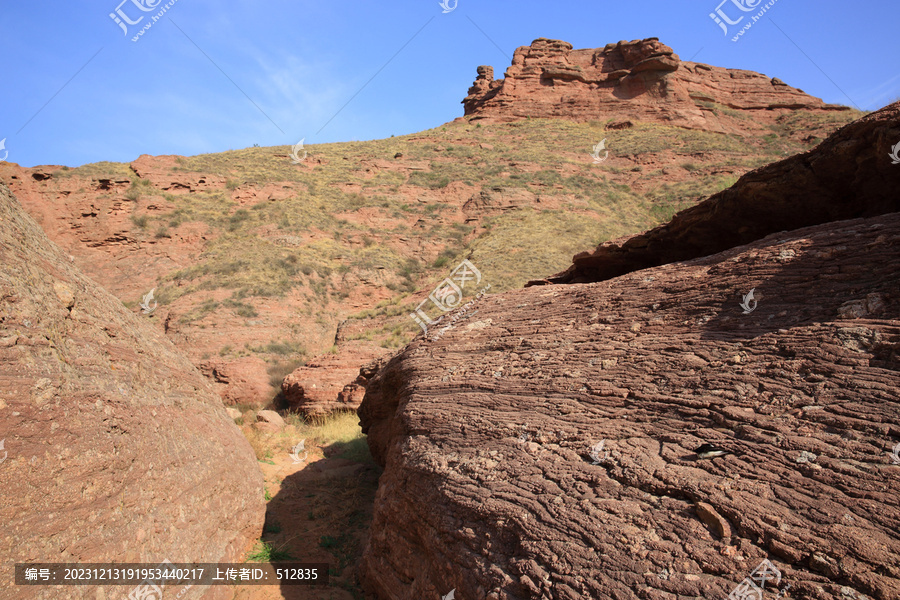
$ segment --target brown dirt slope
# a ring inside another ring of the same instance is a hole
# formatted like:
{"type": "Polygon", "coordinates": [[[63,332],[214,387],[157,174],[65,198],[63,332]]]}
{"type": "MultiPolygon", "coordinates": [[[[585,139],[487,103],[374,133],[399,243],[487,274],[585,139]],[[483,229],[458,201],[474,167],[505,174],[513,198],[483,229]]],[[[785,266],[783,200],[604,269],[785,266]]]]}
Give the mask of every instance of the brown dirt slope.
{"type": "MultiPolygon", "coordinates": [[[[4,441],[0,465],[0,546],[5,580],[17,562],[137,562],[157,564],[164,561],[236,562],[261,531],[264,513],[262,478],[250,447],[202,375],[156,329],[123,308],[121,302],[79,272],[19,205],[6,186],[0,185],[0,440],[4,441]]],[[[0,589],[1,598],[81,598],[100,590],[82,587],[0,589]]],[[[104,588],[104,593],[124,597],[131,588],[104,588]]],[[[218,587],[204,598],[226,598],[228,590],[218,587]]],[[[181,598],[198,598],[204,590],[196,587],[181,598]]]]}

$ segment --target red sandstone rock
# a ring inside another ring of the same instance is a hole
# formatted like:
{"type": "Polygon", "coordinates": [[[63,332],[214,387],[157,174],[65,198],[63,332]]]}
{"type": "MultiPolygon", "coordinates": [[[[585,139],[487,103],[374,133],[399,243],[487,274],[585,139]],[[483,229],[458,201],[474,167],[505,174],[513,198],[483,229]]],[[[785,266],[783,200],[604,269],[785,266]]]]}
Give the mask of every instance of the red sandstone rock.
{"type": "Polygon", "coordinates": [[[242,206],[249,205],[255,205],[262,201],[284,200],[296,197],[298,193],[294,185],[284,182],[278,183],[271,183],[260,186],[252,185],[246,185],[237,187],[231,194],[232,198],[242,206]]]}
{"type": "Polygon", "coordinates": [[[355,341],[339,345],[338,354],[327,354],[320,356],[299,368],[285,378],[282,385],[282,392],[289,409],[309,415],[323,414],[337,410],[356,410],[363,398],[368,380],[380,367],[384,362],[380,360],[391,352],[374,344],[355,341]]]}
{"type": "Polygon", "coordinates": [[[477,320],[452,327],[436,341],[419,336],[370,381],[358,415],[376,461],[384,466],[370,538],[364,556],[364,584],[375,597],[399,600],[443,595],[453,588],[460,597],[496,600],[610,598],[726,597],[766,557],[780,569],[793,599],[900,598],[900,471],[890,455],[900,439],[900,215],[896,191],[900,167],[889,164],[888,149],[900,135],[897,104],[846,127],[812,152],[759,170],[667,225],[576,260],[569,272],[553,279],[574,284],[534,287],[482,299],[477,320]],[[730,452],[715,459],[699,459],[696,448],[710,442],[730,452]]]}
{"type": "Polygon", "coordinates": [[[476,221],[489,215],[527,207],[550,208],[550,204],[542,205],[541,200],[532,193],[526,190],[496,188],[489,191],[483,190],[471,196],[461,208],[469,221],[476,221]]]}
{"type": "Polygon", "coordinates": [[[793,109],[822,110],[849,110],[841,106],[829,105],[781,82],[754,72],[721,68],[693,62],[682,62],[672,49],[654,38],[609,44],[603,48],[574,50],[568,42],[541,38],[517,50],[503,80],[493,80],[493,67],[478,67],[478,77],[463,102],[466,117],[502,121],[523,118],[562,118],[583,121],[607,119],[637,119],[712,131],[737,133],[760,127],[793,109]],[[715,109],[711,102],[744,113],[753,119],[739,118],[715,109]]]}
{"type": "Polygon", "coordinates": [[[211,380],[225,403],[231,405],[242,403],[247,403],[259,406],[265,405],[271,402],[276,393],[269,381],[266,362],[257,356],[250,356],[229,360],[220,358],[204,360],[199,366],[201,372],[211,380]]]}
{"type": "Polygon", "coordinates": [[[151,183],[152,187],[172,194],[216,191],[225,186],[225,177],[200,173],[195,173],[178,170],[178,156],[168,155],[158,156],[142,155],[130,164],[131,169],[138,177],[151,183]]]}
{"type": "MultiPolygon", "coordinates": [[[[0,186],[0,438],[6,448],[0,454],[0,551],[6,572],[0,596],[9,599],[12,562],[136,562],[158,564],[164,561],[237,562],[261,532],[264,517],[263,482],[252,450],[204,378],[148,320],[126,311],[121,302],[78,271],[24,211],[5,186],[0,186]]],[[[14,598],[124,598],[133,587],[17,587],[14,598]]],[[[227,588],[194,589],[181,598],[230,598],[227,588]]]]}
{"type": "Polygon", "coordinates": [[[635,272],[601,283],[534,287],[483,298],[476,321],[454,327],[435,343],[420,336],[371,381],[359,414],[375,460],[384,466],[364,562],[364,582],[375,597],[399,600],[440,597],[455,588],[457,597],[496,600],[614,598],[725,598],[766,557],[780,569],[793,599],[900,598],[900,467],[891,464],[890,451],[900,438],[900,213],[785,232],[712,256],[635,272]],[[694,449],[708,441],[733,453],[720,458],[699,460],[694,449]],[[871,307],[863,318],[842,317],[841,307],[852,301],[871,307]],[[745,315],[739,303],[755,287],[757,308],[745,315]],[[595,460],[590,451],[601,440],[606,444],[595,460]]]}
{"type": "Polygon", "coordinates": [[[281,429],[285,426],[285,421],[277,412],[270,410],[262,410],[257,413],[256,417],[258,422],[269,424],[281,429]]]}

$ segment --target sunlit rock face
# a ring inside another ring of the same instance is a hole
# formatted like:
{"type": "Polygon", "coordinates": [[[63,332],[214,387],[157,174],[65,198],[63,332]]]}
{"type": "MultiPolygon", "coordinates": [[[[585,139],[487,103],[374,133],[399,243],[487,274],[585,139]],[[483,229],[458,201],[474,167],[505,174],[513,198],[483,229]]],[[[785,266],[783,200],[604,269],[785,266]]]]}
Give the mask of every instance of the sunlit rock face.
{"type": "MultiPolygon", "coordinates": [[[[4,443],[0,455],[0,553],[11,574],[13,563],[36,562],[188,562],[237,562],[253,540],[259,539],[264,517],[262,478],[251,448],[201,374],[153,327],[123,307],[122,303],[79,272],[24,211],[6,187],[0,184],[0,439],[4,443]]],[[[14,598],[81,598],[101,594],[100,588],[78,587],[16,587],[14,598]]],[[[183,598],[225,598],[227,588],[193,588],[183,598]]],[[[106,598],[125,598],[131,588],[104,588],[106,598]]]]}
{"type": "Polygon", "coordinates": [[[524,118],[560,118],[584,121],[619,119],[633,119],[726,133],[739,133],[763,128],[794,109],[818,111],[847,110],[844,106],[829,105],[777,79],[749,71],[723,68],[681,60],[673,50],[655,38],[608,44],[603,48],[575,49],[567,42],[542,38],[516,50],[504,79],[494,79],[494,68],[487,66],[478,67],[478,76],[463,102],[467,118],[491,121],[506,121],[524,118]]]}

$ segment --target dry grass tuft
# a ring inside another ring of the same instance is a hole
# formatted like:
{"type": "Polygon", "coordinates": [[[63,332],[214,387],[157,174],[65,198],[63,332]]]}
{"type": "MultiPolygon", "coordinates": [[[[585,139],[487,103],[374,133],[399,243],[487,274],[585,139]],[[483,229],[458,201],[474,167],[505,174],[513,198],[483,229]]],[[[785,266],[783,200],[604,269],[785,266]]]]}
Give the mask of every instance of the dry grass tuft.
{"type": "Polygon", "coordinates": [[[285,416],[286,427],[280,432],[270,432],[252,427],[254,411],[240,408],[244,414],[242,418],[237,420],[255,453],[258,460],[271,462],[273,458],[279,454],[289,454],[294,446],[301,440],[305,438],[307,447],[318,446],[329,449],[336,456],[362,462],[373,462],[365,438],[362,432],[355,412],[343,411],[324,416],[307,418],[293,413],[285,416]]]}

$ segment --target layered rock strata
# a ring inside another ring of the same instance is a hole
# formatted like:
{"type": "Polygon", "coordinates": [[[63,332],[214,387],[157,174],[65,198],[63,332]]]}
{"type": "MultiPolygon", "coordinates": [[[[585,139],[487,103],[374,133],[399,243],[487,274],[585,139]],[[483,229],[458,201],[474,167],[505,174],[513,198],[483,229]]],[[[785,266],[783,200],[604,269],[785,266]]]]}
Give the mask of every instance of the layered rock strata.
{"type": "Polygon", "coordinates": [[[791,110],[800,109],[816,111],[849,110],[845,106],[830,105],[774,78],[750,71],[723,68],[682,60],[672,49],[655,38],[620,42],[593,49],[574,49],[569,42],[540,38],[531,44],[517,49],[503,79],[495,80],[493,67],[479,66],[477,78],[463,101],[467,118],[494,121],[506,121],[524,118],[558,118],[582,121],[636,119],[711,131],[736,133],[763,127],[791,110]]]}
{"type": "Polygon", "coordinates": [[[456,597],[498,600],[612,598],[726,597],[766,558],[782,574],[765,591],[787,590],[795,599],[900,598],[900,457],[900,293],[900,213],[785,232],[712,256],[632,273],[596,284],[534,287],[482,299],[477,314],[433,342],[420,336],[372,380],[359,413],[374,456],[383,467],[371,535],[364,557],[365,582],[373,596],[398,600],[442,596],[454,588],[456,597]],[[696,450],[708,442],[728,454],[703,460],[696,450]]]}

